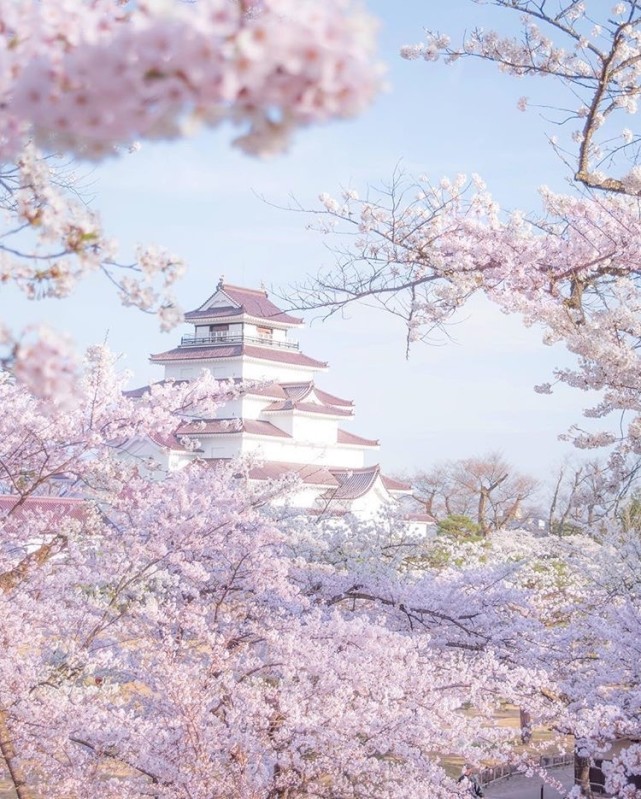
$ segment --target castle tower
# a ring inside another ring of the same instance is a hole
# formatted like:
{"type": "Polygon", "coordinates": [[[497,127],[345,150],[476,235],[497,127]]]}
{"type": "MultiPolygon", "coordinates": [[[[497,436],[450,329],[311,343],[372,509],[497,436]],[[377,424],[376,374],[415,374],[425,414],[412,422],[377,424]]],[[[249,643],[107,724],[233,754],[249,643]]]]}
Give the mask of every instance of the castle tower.
{"type": "MultiPolygon", "coordinates": [[[[180,423],[172,439],[152,442],[165,454],[166,468],[175,468],[195,457],[218,461],[251,455],[258,464],[250,470],[250,478],[256,480],[276,479],[289,473],[297,474],[303,485],[295,503],[314,512],[353,512],[367,516],[383,505],[395,502],[398,496],[409,493],[409,487],[382,475],[377,465],[368,465],[368,456],[379,448],[378,441],[359,436],[343,428],[354,416],[354,402],[333,395],[316,386],[317,375],[327,372],[328,364],[305,355],[289,334],[303,324],[302,320],[285,313],[270,300],[266,291],[249,289],[227,284],[221,279],[215,291],[201,306],[185,315],[185,321],[193,325],[193,332],[183,336],[177,348],[150,356],[151,363],[164,366],[164,380],[191,380],[205,369],[221,380],[232,380],[242,384],[240,395],[219,408],[216,418],[180,423]],[[195,453],[186,451],[179,443],[185,436],[198,439],[200,449],[195,453]]],[[[133,396],[147,391],[145,387],[129,393],[133,396]]]]}

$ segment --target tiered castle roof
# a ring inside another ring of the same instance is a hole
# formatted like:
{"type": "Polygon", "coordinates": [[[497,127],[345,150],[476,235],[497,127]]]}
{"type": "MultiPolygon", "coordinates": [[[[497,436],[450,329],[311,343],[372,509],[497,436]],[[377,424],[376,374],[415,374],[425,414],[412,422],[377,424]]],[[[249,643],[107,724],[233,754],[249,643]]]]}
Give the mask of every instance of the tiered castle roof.
{"type": "Polygon", "coordinates": [[[309,357],[297,351],[275,350],[240,343],[227,346],[205,346],[195,343],[192,337],[184,337],[181,346],[165,352],[150,356],[150,362],[157,364],[162,364],[167,362],[225,360],[235,359],[243,357],[314,368],[318,370],[327,368],[329,364],[309,357]]]}

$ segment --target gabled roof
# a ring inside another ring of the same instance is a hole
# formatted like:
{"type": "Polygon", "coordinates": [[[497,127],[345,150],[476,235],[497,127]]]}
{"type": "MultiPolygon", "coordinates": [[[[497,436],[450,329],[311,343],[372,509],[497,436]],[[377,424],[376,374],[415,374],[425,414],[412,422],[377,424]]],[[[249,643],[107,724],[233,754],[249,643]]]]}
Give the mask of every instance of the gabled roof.
{"type": "Polygon", "coordinates": [[[341,444],[358,446],[369,447],[379,447],[379,441],[367,439],[356,435],[350,432],[338,428],[337,435],[337,443],[341,444]]]}
{"type": "Polygon", "coordinates": [[[244,356],[260,360],[277,362],[317,369],[326,369],[328,364],[312,358],[294,350],[280,350],[273,348],[239,344],[237,345],[208,347],[202,346],[177,347],[169,351],[149,356],[151,363],[161,363],[177,361],[204,361],[239,357],[244,356]]]}
{"type": "Polygon", "coordinates": [[[337,486],[338,482],[327,467],[311,464],[306,464],[270,461],[258,466],[251,467],[248,475],[250,479],[259,480],[280,479],[288,475],[296,475],[304,484],[320,486],[337,486]]]}
{"type": "Polygon", "coordinates": [[[196,437],[203,435],[232,435],[244,432],[255,435],[288,438],[292,438],[289,434],[267,421],[255,420],[223,419],[212,419],[184,423],[176,430],[176,435],[188,435],[196,437]]]}
{"type": "Polygon", "coordinates": [[[382,479],[385,486],[390,492],[395,492],[412,493],[412,486],[409,484],[384,475],[382,475],[382,479]]]}
{"type": "Polygon", "coordinates": [[[365,495],[371,490],[380,474],[380,467],[377,465],[358,469],[332,469],[331,471],[338,482],[338,486],[333,489],[329,489],[323,494],[323,498],[329,500],[339,499],[342,500],[355,500],[365,495]]]}
{"type": "Polygon", "coordinates": [[[331,407],[310,402],[296,402],[289,400],[273,402],[262,410],[265,412],[299,411],[303,413],[323,415],[337,417],[351,417],[354,412],[350,409],[331,407]]]}
{"type": "Polygon", "coordinates": [[[288,398],[295,402],[299,402],[313,394],[321,404],[336,407],[351,407],[354,405],[353,401],[341,399],[319,389],[318,389],[313,381],[302,382],[280,383],[288,398]]]}
{"type": "Polygon", "coordinates": [[[335,490],[329,489],[323,494],[323,499],[330,500],[355,500],[365,495],[372,489],[379,477],[384,488],[391,493],[404,490],[412,490],[409,486],[381,474],[379,465],[359,469],[333,468],[329,469],[339,484],[335,490]]]}
{"type": "Polygon", "coordinates": [[[290,315],[284,312],[269,300],[267,292],[263,290],[257,290],[226,284],[221,281],[218,285],[216,291],[198,309],[185,313],[185,321],[196,321],[206,318],[225,318],[245,315],[268,322],[276,322],[291,325],[299,325],[303,323],[302,319],[290,315]],[[207,307],[216,299],[217,303],[215,307],[207,307]]]}
{"type": "Polygon", "coordinates": [[[308,382],[296,383],[281,383],[279,384],[283,390],[287,398],[292,401],[296,402],[305,398],[311,393],[314,385],[313,381],[306,381],[308,382]]]}

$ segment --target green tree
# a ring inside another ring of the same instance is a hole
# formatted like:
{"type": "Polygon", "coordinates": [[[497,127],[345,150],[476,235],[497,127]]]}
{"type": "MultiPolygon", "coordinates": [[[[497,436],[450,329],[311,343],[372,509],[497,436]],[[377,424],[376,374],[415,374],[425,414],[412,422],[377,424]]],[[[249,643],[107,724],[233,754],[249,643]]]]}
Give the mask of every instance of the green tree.
{"type": "Polygon", "coordinates": [[[483,538],[483,532],[481,526],[466,515],[460,514],[451,514],[438,522],[438,535],[445,535],[465,541],[475,541],[483,538]]]}

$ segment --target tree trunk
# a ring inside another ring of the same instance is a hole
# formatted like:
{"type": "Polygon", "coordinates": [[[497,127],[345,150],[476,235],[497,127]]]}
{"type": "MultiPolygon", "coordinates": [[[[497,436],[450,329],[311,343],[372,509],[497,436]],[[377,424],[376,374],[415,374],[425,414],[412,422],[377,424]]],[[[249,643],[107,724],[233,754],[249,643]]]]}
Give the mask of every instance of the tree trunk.
{"type": "Polygon", "coordinates": [[[520,722],[520,736],[523,744],[528,744],[532,737],[531,717],[529,711],[523,708],[519,708],[520,722]]]}
{"type": "Polygon", "coordinates": [[[581,789],[581,795],[587,797],[589,799],[593,799],[593,795],[590,782],[590,757],[581,757],[575,754],[575,783],[579,785],[581,789]]]}
{"type": "Polygon", "coordinates": [[[16,754],[7,721],[7,716],[6,711],[0,710],[0,753],[4,759],[7,767],[12,784],[18,799],[35,799],[28,785],[24,771],[19,763],[16,762],[16,754]]]}
{"type": "Polygon", "coordinates": [[[479,497],[477,517],[477,522],[483,535],[487,536],[489,531],[486,519],[486,509],[489,492],[485,487],[481,487],[479,497]]]}

